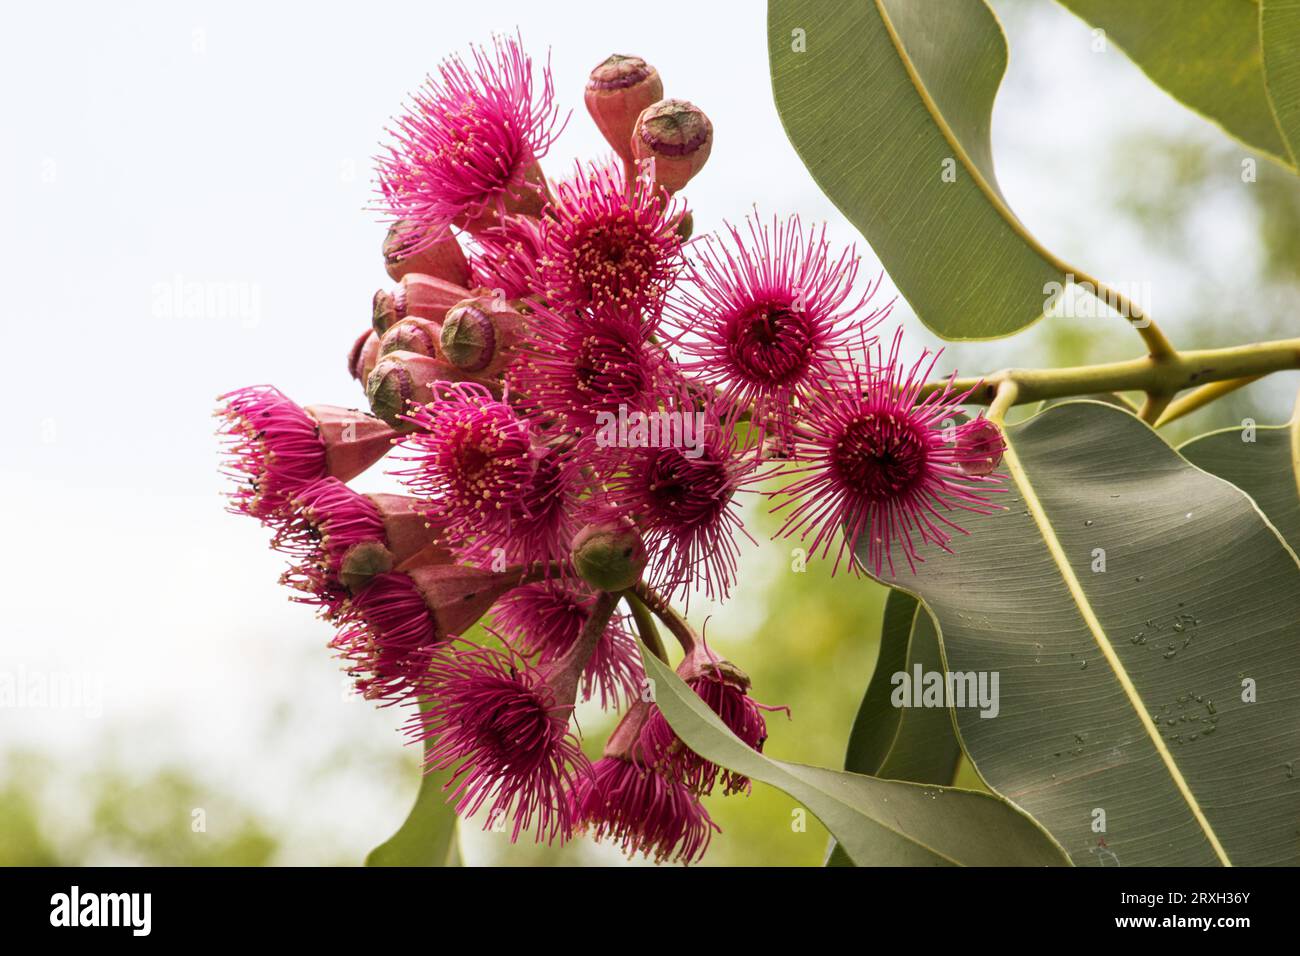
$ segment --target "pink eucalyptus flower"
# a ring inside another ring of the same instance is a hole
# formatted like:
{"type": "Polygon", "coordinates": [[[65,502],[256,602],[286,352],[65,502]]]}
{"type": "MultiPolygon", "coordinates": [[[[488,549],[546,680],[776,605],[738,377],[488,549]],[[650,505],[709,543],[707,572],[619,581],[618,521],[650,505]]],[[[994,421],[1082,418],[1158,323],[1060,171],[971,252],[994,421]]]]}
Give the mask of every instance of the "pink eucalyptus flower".
{"type": "Polygon", "coordinates": [[[739,547],[735,537],[739,534],[754,542],[744,528],[735,496],[763,476],[756,474],[756,460],[739,449],[730,424],[720,421],[711,403],[694,403],[685,391],[673,406],[647,417],[656,427],[653,436],[647,426],[643,436],[628,429],[629,448],[619,449],[618,467],[606,480],[606,503],[595,506],[593,521],[611,520],[624,515],[634,518],[652,558],[649,579],[655,587],[688,592],[692,585],[701,586],[709,598],[724,599],[735,580],[739,547]]]}
{"type": "Polygon", "coordinates": [[[578,496],[584,485],[579,462],[569,451],[537,446],[532,457],[533,469],[519,488],[514,507],[502,510],[495,521],[485,522],[479,527],[473,542],[464,546],[460,552],[464,560],[473,563],[497,562],[504,560],[509,563],[559,562],[567,559],[570,542],[576,530],[574,515],[578,496]]]}
{"type": "Polygon", "coordinates": [[[900,362],[901,328],[895,336],[887,360],[878,344],[864,369],[847,362],[840,380],[810,393],[807,413],[793,433],[793,464],[784,474],[797,479],[775,493],[785,499],[773,511],[793,505],[778,535],[812,536],[811,552],[827,554],[836,531],[844,531],[833,574],[847,549],[876,576],[885,566],[894,577],[893,549],[901,549],[911,571],[922,559],[917,546],[927,542],[949,552],[950,532],[967,533],[945,514],[954,510],[991,513],[986,496],[994,479],[966,475],[962,464],[987,458],[987,451],[966,449],[965,436],[986,427],[978,420],[956,425],[969,392],[955,394],[949,384],[922,397],[921,390],[939,355],[924,354],[908,369],[900,362]]]}
{"type": "MultiPolygon", "coordinates": [[[[567,653],[576,641],[590,616],[595,597],[584,585],[547,582],[519,588],[504,597],[495,608],[494,624],[506,639],[522,653],[538,655],[540,663],[545,664],[567,653]]],[[[621,697],[630,702],[639,693],[644,676],[635,642],[619,620],[611,618],[584,671],[580,691],[583,701],[598,695],[602,709],[617,706],[621,697]]]]}
{"type": "Polygon", "coordinates": [[[385,573],[408,561],[423,564],[451,562],[451,551],[436,547],[439,534],[416,509],[416,499],[388,494],[362,495],[335,478],[327,477],[310,485],[292,499],[292,511],[277,530],[271,546],[296,559],[281,581],[302,593],[295,600],[320,607],[327,619],[336,616],[351,589],[356,591],[377,574],[385,573]]]}
{"type": "Polygon", "coordinates": [[[520,300],[537,294],[543,287],[538,275],[538,266],[544,251],[544,241],[540,222],[536,219],[524,216],[508,216],[499,224],[481,231],[475,238],[471,259],[475,285],[498,293],[507,300],[520,300]]]}
{"type": "Polygon", "coordinates": [[[406,419],[420,429],[403,439],[404,460],[414,463],[414,467],[394,472],[423,500],[429,518],[460,538],[468,539],[484,531],[509,531],[512,520],[526,513],[525,495],[537,466],[529,423],[508,404],[495,398],[487,388],[474,382],[435,382],[432,386],[433,400],[416,408],[406,419]]]}
{"type": "Polygon", "coordinates": [[[619,166],[609,161],[602,165],[579,166],[575,178],[556,187],[554,200],[542,222],[544,250],[538,269],[542,288],[538,289],[552,305],[599,309],[610,307],[626,313],[640,312],[655,320],[663,299],[681,267],[681,240],[675,229],[682,212],[662,190],[655,189],[648,178],[638,177],[629,187],[619,166]]]}
{"type": "Polygon", "coordinates": [[[423,88],[411,96],[409,107],[389,131],[394,141],[377,160],[382,208],[395,220],[403,220],[418,239],[401,250],[410,258],[445,236],[447,227],[454,223],[474,230],[511,212],[539,213],[545,201],[545,187],[537,163],[560,133],[549,64],[543,69],[540,88],[534,78],[532,58],[523,52],[519,38],[494,37],[492,50],[472,47],[473,65],[454,55],[438,66],[438,75],[427,78],[423,88]]]}
{"type": "Polygon", "coordinates": [[[458,813],[471,815],[486,804],[490,807],[488,827],[508,811],[514,814],[513,840],[524,830],[535,828],[537,840],[566,840],[573,830],[567,794],[591,769],[568,728],[582,678],[618,600],[613,594],[598,595],[577,639],[563,653],[535,667],[517,654],[469,644],[444,646],[433,658],[422,699],[422,709],[412,726],[415,734],[426,742],[426,767],[430,770],[455,769],[449,782],[458,813]]]}
{"type": "Polygon", "coordinates": [[[658,863],[669,861],[688,864],[701,858],[708,846],[713,832],[720,832],[696,795],[686,784],[646,764],[640,757],[640,733],[649,715],[649,704],[639,701],[631,706],[607,743],[603,758],[592,765],[590,774],[580,777],[570,793],[571,813],[575,826],[599,840],[607,839],[616,843],[629,858],[641,853],[658,863]]]}
{"type": "Polygon", "coordinates": [[[528,333],[506,378],[512,388],[534,412],[563,421],[572,432],[588,432],[606,415],[617,416],[621,412],[654,410],[672,392],[678,379],[663,349],[652,341],[639,316],[606,309],[595,313],[578,310],[555,310],[539,306],[531,315],[528,333]]]}
{"type": "MultiPolygon", "coordinates": [[[[747,675],[733,664],[714,655],[702,640],[684,657],[676,672],[687,684],[721,719],[728,729],[754,750],[761,752],[768,735],[763,710],[789,710],[760,704],[748,695],[750,681],[747,675]]],[[[640,738],[646,760],[701,795],[711,793],[717,780],[721,780],[725,795],[750,790],[750,782],[746,776],[717,765],[690,750],[677,736],[657,707],[652,707],[640,738]]]]}
{"type": "Polygon", "coordinates": [[[426,766],[429,771],[454,769],[449,785],[458,815],[471,815],[487,804],[490,814],[484,828],[491,827],[507,813],[513,816],[512,842],[524,831],[535,830],[537,841],[567,840],[573,829],[565,792],[589,771],[589,765],[568,725],[574,702],[564,699],[564,691],[550,684],[547,671],[535,668],[516,655],[467,643],[444,648],[435,656],[429,673],[426,706],[410,727],[415,736],[427,741],[426,766]]]}
{"type": "Polygon", "coordinates": [[[225,445],[224,473],[238,483],[229,495],[231,511],[270,521],[282,514],[290,498],[317,480],[331,475],[347,482],[386,455],[397,433],[373,416],[353,410],[321,405],[302,408],[272,386],[252,386],[221,395],[217,416],[224,421],[219,431],[225,445]]]}
{"type": "Polygon", "coordinates": [[[880,322],[891,306],[854,318],[877,289],[878,282],[856,297],[853,293],[859,262],[851,247],[834,259],[824,229],[803,228],[797,215],[782,223],[774,217],[770,226],[748,219],[749,243],[735,226],[728,226],[731,242],[709,235],[694,243],[689,275],[693,288],[684,284],[669,303],[668,313],[677,333],[676,341],[689,358],[683,368],[708,386],[719,389],[726,412],[750,409],[756,424],[772,424],[784,435],[792,421],[796,396],[835,372],[835,350],[880,322]]]}
{"type": "Polygon", "coordinates": [[[357,689],[367,698],[392,703],[410,698],[422,685],[436,646],[472,627],[505,593],[521,584],[524,577],[518,568],[499,573],[464,566],[432,564],[376,575],[347,600],[339,616],[341,629],[331,645],[349,665],[349,670],[357,675],[357,689]]]}

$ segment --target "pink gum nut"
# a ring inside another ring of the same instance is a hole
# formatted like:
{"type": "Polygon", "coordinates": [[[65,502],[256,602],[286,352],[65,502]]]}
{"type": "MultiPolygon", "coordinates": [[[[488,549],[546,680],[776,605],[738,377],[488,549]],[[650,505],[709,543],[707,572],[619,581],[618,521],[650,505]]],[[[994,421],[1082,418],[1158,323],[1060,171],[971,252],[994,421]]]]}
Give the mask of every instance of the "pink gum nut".
{"type": "Polygon", "coordinates": [[[591,71],[584,94],[584,100],[589,113],[606,140],[624,162],[630,165],[635,159],[631,140],[638,116],[648,107],[663,97],[663,85],[657,70],[638,57],[613,54],[591,71]]]}
{"type": "Polygon", "coordinates": [[[354,593],[367,584],[377,575],[395,571],[407,573],[416,568],[433,565],[449,565],[456,559],[452,551],[442,545],[443,529],[434,527],[418,510],[419,500],[408,496],[387,494],[372,494],[365,496],[374,507],[382,522],[383,539],[359,542],[348,550],[340,563],[339,580],[354,593]]]}
{"type": "Polygon", "coordinates": [[[391,290],[380,290],[375,293],[372,303],[372,320],[375,331],[381,335],[398,322],[411,316],[440,322],[449,307],[471,296],[468,289],[433,276],[411,273],[403,276],[396,287],[391,290]]]}
{"type": "Polygon", "coordinates": [[[461,635],[487,613],[499,598],[527,581],[519,568],[498,572],[459,565],[431,565],[413,568],[407,573],[423,598],[433,620],[436,635],[440,641],[450,635],[461,635]]]}
{"type": "Polygon", "coordinates": [[[471,284],[472,274],[468,261],[456,237],[448,230],[443,237],[435,240],[423,249],[408,256],[403,255],[404,250],[417,244],[422,237],[410,224],[399,220],[391,225],[383,245],[385,267],[390,278],[397,281],[407,274],[416,273],[433,277],[465,288],[471,284]]]}
{"type": "Polygon", "coordinates": [[[455,222],[455,226],[476,235],[499,224],[502,215],[519,215],[539,218],[550,199],[548,183],[539,163],[534,160],[524,167],[521,181],[513,184],[503,193],[498,206],[487,206],[475,215],[462,217],[455,222]]]}
{"type": "Polygon", "coordinates": [[[524,332],[524,319],[502,299],[489,296],[479,296],[464,300],[447,311],[441,325],[438,343],[440,358],[464,372],[484,376],[492,376],[502,372],[509,362],[510,351],[524,332]]]}
{"type": "Polygon", "coordinates": [[[380,339],[378,351],[381,358],[395,352],[410,352],[435,358],[440,358],[438,344],[441,333],[441,325],[436,321],[414,317],[408,317],[390,326],[380,339]]]}
{"type": "Polygon", "coordinates": [[[997,425],[985,418],[978,418],[967,426],[957,438],[958,466],[964,475],[984,477],[993,473],[1001,461],[1005,448],[1005,444],[997,425]]]}
{"type": "Polygon", "coordinates": [[[325,448],[326,473],[345,483],[360,474],[387,454],[397,433],[387,424],[375,417],[357,410],[325,405],[311,405],[303,409],[316,422],[320,438],[325,448]]]}
{"type": "Polygon", "coordinates": [[[365,383],[379,358],[380,352],[380,337],[372,329],[368,329],[358,337],[349,353],[348,364],[349,371],[353,378],[365,383]]]}
{"type": "Polygon", "coordinates": [[[414,352],[398,351],[382,357],[367,380],[367,394],[373,414],[396,429],[409,430],[409,424],[402,420],[402,416],[408,413],[412,404],[423,404],[433,400],[432,382],[446,380],[455,369],[435,358],[414,352]]]}
{"type": "Polygon", "coordinates": [[[640,161],[654,159],[655,182],[670,193],[680,190],[705,164],[711,152],[713,136],[712,124],[706,115],[692,104],[684,100],[668,99],[649,106],[638,117],[632,139],[633,154],[640,161]]]}
{"type": "Polygon", "coordinates": [[[450,560],[451,552],[438,546],[447,542],[442,540],[443,529],[431,525],[429,521],[418,509],[420,505],[418,499],[409,496],[390,494],[369,494],[368,498],[373,503],[383,522],[386,546],[393,556],[396,563],[400,566],[419,558],[418,563],[448,563],[436,559],[444,555],[450,560]]]}

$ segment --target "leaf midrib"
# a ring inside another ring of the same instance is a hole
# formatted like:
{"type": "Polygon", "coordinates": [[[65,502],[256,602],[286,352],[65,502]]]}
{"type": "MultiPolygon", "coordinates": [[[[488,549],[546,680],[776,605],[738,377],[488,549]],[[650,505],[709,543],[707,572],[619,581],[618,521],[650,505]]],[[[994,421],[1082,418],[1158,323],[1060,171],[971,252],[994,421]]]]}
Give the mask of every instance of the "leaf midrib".
{"type": "MultiPolygon", "coordinates": [[[[1040,244],[1019,219],[970,156],[931,95],[925,82],[919,74],[881,0],[874,0],[874,6],[916,93],[938,129],[981,192],[999,215],[1026,245],[1056,271],[1082,275],[1081,271],[1064,262],[1040,244]]],[[[993,11],[989,10],[990,15],[997,19],[993,11]]]]}
{"type": "Polygon", "coordinates": [[[1047,549],[1062,578],[1079,613],[1124,692],[1157,753],[1217,856],[1224,866],[1233,865],[1172,755],[1151,718],[1146,706],[1123,665],[1091,605],[1081,584],[1075,573],[1017,454],[1010,434],[1004,430],[1005,449],[1004,459],[1007,469],[1024,497],[1024,502],[1047,549]]]}

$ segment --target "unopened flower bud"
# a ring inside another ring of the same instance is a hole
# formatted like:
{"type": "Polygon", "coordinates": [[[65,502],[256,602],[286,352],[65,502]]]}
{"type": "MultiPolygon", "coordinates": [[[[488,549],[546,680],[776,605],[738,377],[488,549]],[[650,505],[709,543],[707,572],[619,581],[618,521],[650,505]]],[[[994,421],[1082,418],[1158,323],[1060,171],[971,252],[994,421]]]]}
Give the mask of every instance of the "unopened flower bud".
{"type": "Polygon", "coordinates": [[[590,524],[581,529],[572,541],[571,554],[576,571],[591,587],[604,591],[619,591],[633,586],[638,582],[648,562],[648,556],[640,534],[630,523],[590,524]]]}
{"type": "Polygon", "coordinates": [[[398,220],[391,225],[383,245],[383,252],[387,274],[395,281],[410,273],[416,273],[431,276],[459,286],[468,286],[472,280],[470,266],[456,237],[449,231],[429,243],[412,225],[398,220]]]}
{"type": "Polygon", "coordinates": [[[394,352],[404,351],[432,357],[438,357],[439,324],[430,320],[411,317],[397,322],[385,332],[379,342],[379,356],[383,357],[394,352]]]}
{"type": "Polygon", "coordinates": [[[632,140],[633,153],[638,160],[654,159],[655,182],[671,193],[681,189],[705,164],[711,151],[713,135],[712,124],[701,110],[685,100],[667,99],[646,108],[638,117],[632,140]]]}
{"type": "Polygon", "coordinates": [[[613,54],[592,70],[586,86],[584,97],[587,108],[593,120],[609,144],[626,163],[633,163],[634,157],[631,140],[638,116],[648,107],[663,97],[663,84],[656,69],[639,57],[613,54]]]}
{"type": "Polygon", "coordinates": [[[380,337],[371,329],[367,329],[356,340],[349,354],[348,363],[349,373],[356,379],[365,384],[378,359],[380,352],[380,337]]]}
{"type": "Polygon", "coordinates": [[[440,322],[448,308],[469,296],[469,291],[463,287],[432,276],[415,273],[410,273],[402,277],[397,286],[390,290],[380,290],[375,293],[372,305],[372,320],[375,331],[381,335],[398,322],[411,316],[440,322]]]}
{"type": "Polygon", "coordinates": [[[460,302],[447,311],[442,322],[439,343],[443,359],[463,372],[491,374],[506,365],[508,351],[517,339],[522,325],[522,317],[511,309],[501,300],[486,295],[460,302]]]}
{"type": "Polygon", "coordinates": [[[995,471],[1002,458],[1005,446],[998,426],[986,418],[979,418],[962,427],[956,442],[957,462],[962,473],[968,476],[977,477],[987,476],[995,471]]]}
{"type": "Polygon", "coordinates": [[[408,424],[400,418],[408,412],[412,403],[422,404],[432,399],[431,383],[447,378],[448,366],[434,358],[416,353],[398,351],[382,357],[367,380],[367,394],[373,414],[395,428],[407,428],[408,424]]]}

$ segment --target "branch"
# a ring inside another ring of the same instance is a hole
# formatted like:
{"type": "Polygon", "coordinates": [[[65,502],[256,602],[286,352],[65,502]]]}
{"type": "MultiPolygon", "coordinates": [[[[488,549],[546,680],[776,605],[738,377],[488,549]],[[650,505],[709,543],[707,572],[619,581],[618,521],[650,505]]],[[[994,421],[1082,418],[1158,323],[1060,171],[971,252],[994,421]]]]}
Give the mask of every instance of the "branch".
{"type": "Polygon", "coordinates": [[[1156,422],[1156,426],[1160,427],[1195,411],[1219,398],[1260,379],[1263,375],[1256,375],[1216,382],[1203,386],[1172,402],[1156,422]]]}
{"type": "MultiPolygon", "coordinates": [[[[992,406],[1003,382],[1014,382],[1017,388],[1013,404],[1025,404],[1048,399],[1103,392],[1142,391],[1150,395],[1173,395],[1185,389],[1209,383],[1249,377],[1258,377],[1279,371],[1300,368],[1300,338],[1227,348],[1185,351],[1159,360],[1149,356],[1121,362],[1056,369],[1006,369],[982,378],[957,379],[952,384],[953,391],[970,391],[967,403],[992,406]]],[[[921,390],[922,397],[944,389],[948,380],[927,383],[921,390]]]]}

